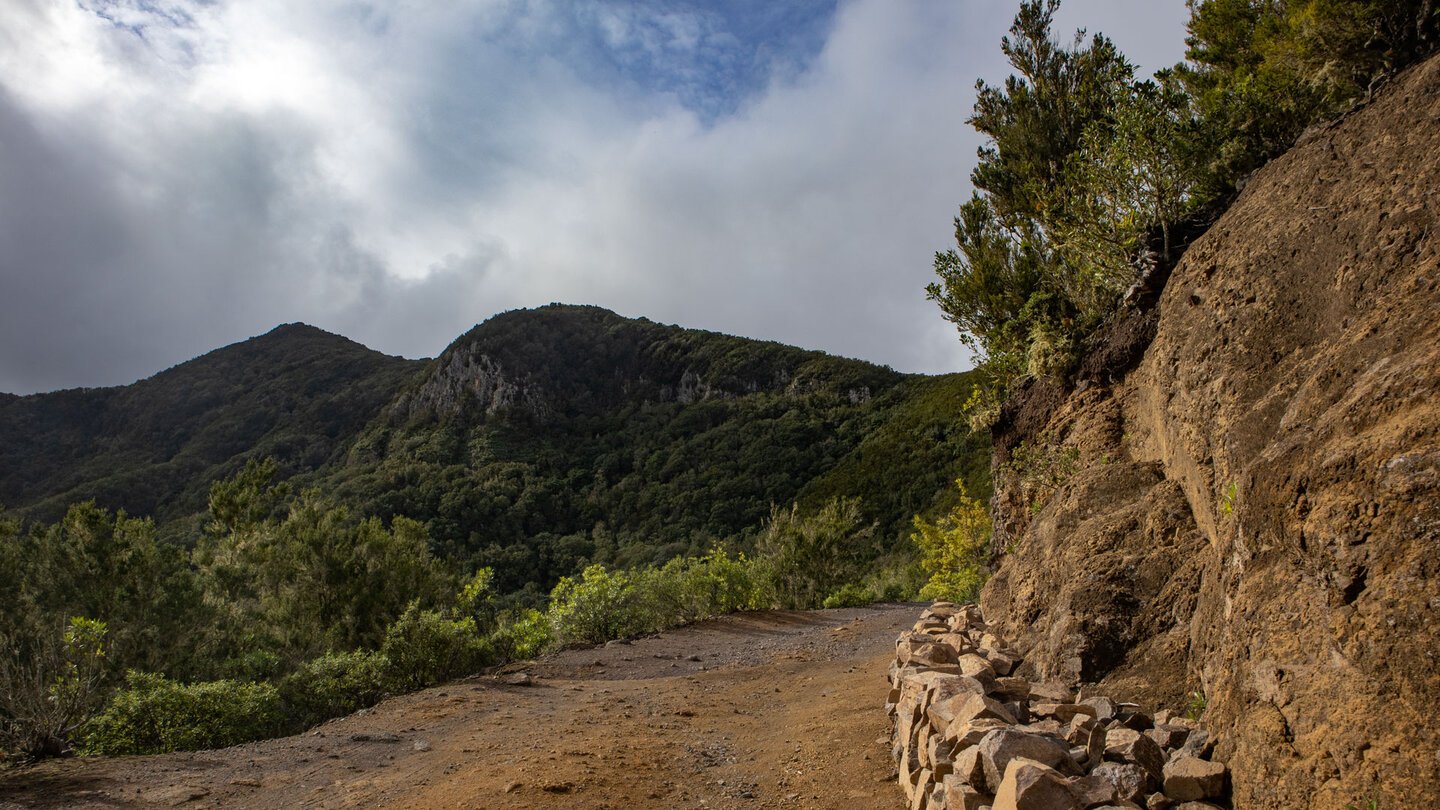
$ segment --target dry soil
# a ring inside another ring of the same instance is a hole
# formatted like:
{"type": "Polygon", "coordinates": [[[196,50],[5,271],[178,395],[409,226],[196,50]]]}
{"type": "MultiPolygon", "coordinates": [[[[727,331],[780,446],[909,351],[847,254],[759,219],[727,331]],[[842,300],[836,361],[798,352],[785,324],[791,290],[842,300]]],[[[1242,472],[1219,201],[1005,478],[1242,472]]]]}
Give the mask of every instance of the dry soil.
{"type": "Polygon", "coordinates": [[[626,808],[895,808],[903,804],[887,748],[886,677],[896,635],[915,621],[919,605],[885,605],[814,612],[760,612],[722,618],[636,641],[561,653],[399,698],[295,736],[212,751],[159,756],[67,759],[0,773],[0,808],[192,808],[626,808]],[[522,671],[533,678],[531,685],[509,685],[506,678],[522,671]]]}

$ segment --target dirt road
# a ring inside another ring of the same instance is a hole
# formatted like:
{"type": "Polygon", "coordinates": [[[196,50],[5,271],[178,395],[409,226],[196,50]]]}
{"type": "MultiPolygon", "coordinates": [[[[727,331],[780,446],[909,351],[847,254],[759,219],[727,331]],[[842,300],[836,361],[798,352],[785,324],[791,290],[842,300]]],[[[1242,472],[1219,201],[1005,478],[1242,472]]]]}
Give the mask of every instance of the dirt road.
{"type": "Polygon", "coordinates": [[[330,722],[302,735],[207,752],[149,757],[70,759],[0,774],[0,808],[335,808],[362,807],[474,809],[507,808],[841,808],[857,810],[903,806],[887,750],[886,669],[893,656],[893,640],[921,611],[918,605],[891,605],[815,612],[760,612],[706,622],[636,642],[562,653],[389,701],[362,713],[330,722]],[[530,673],[531,685],[508,685],[506,675],[530,673]]]}

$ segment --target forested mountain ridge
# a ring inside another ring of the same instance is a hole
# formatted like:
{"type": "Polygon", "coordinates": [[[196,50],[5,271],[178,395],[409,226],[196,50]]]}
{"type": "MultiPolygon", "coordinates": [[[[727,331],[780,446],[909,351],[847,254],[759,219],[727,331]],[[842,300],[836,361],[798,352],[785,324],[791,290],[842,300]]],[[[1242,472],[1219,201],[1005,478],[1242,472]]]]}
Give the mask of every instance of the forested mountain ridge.
{"type": "Polygon", "coordinates": [[[260,336],[216,350],[128,386],[69,390],[0,399],[0,503],[23,516],[53,521],[72,503],[94,499],[102,507],[170,519],[204,510],[211,481],[231,475],[248,458],[275,456],[291,474],[320,468],[331,460],[424,363],[383,355],[343,337],[303,324],[286,324],[260,336]]]}
{"type": "Polygon", "coordinates": [[[214,351],[128,387],[64,391],[0,400],[0,501],[13,517],[56,521],[69,504],[93,499],[101,507],[156,517],[163,534],[188,545],[197,535],[212,481],[231,476],[248,460],[272,457],[298,490],[312,487],[361,516],[421,520],[436,552],[473,566],[492,566],[502,590],[541,589],[593,562],[625,566],[702,553],[715,543],[748,544],[778,506],[814,511],[837,498],[860,498],[862,518],[878,524],[875,555],[907,543],[911,517],[950,506],[957,476],[981,496],[988,491],[985,441],[971,438],[956,416],[970,389],[967,376],[922,377],[800,348],[627,318],[597,307],[554,305],[499,314],[460,337],[432,361],[389,357],[314,327],[296,324],[214,351]]]}
{"type": "Polygon", "coordinates": [[[788,346],[630,319],[599,308],[553,305],[498,315],[455,341],[356,439],[346,463],[327,474],[323,488],[382,517],[404,515],[425,521],[436,550],[493,567],[503,590],[534,582],[547,588],[555,576],[592,561],[624,566],[701,553],[716,542],[752,538],[776,506],[821,507],[827,498],[859,497],[865,518],[877,522],[885,549],[908,536],[910,517],[948,504],[946,489],[960,475],[978,492],[988,489],[984,440],[971,439],[956,418],[970,388],[963,374],[930,379],[788,346]]]}

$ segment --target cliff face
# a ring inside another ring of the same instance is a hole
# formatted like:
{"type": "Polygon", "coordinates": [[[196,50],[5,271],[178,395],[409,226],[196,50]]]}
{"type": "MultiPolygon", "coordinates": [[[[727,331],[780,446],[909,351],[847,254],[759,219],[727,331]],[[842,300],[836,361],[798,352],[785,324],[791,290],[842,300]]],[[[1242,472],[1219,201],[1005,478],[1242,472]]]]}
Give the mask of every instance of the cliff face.
{"type": "Polygon", "coordinates": [[[1366,106],[1313,136],[1253,176],[1235,205],[1184,255],[1160,297],[1155,336],[1136,367],[1114,384],[1089,383],[1012,414],[1008,437],[997,445],[997,544],[1009,550],[981,601],[987,616],[1004,618],[1001,634],[1019,640],[1033,675],[1076,682],[1101,681],[1101,690],[1176,709],[1195,691],[1205,697],[1204,723],[1222,738],[1216,755],[1230,762],[1235,807],[1339,807],[1376,798],[1380,806],[1440,806],[1440,731],[1428,717],[1440,700],[1440,243],[1440,61],[1432,60],[1401,76],[1366,106]],[[1050,493],[1036,467],[1062,482],[1050,493]]]}

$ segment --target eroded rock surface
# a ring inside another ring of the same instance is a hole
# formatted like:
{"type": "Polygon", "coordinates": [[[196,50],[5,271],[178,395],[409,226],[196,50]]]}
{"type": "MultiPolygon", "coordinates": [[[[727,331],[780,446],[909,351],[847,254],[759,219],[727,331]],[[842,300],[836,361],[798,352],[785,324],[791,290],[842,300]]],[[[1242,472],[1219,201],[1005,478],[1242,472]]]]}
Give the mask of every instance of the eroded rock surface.
{"type": "Polygon", "coordinates": [[[1380,806],[1440,806],[1440,731],[1428,717],[1440,698],[1440,268],[1440,63],[1433,59],[1398,77],[1371,101],[1257,172],[1231,209],[1185,253],[1150,315],[1155,335],[1134,366],[1088,377],[1072,391],[1034,385],[1029,400],[1010,406],[996,441],[996,549],[1004,560],[980,599],[992,629],[1025,657],[1018,674],[1178,712],[1201,709],[1216,759],[1230,765],[1236,808],[1330,808],[1376,800],[1380,806]],[[1037,457],[1064,475],[1054,492],[1038,491],[1011,461],[1018,449],[1053,448],[1037,457]]]}

